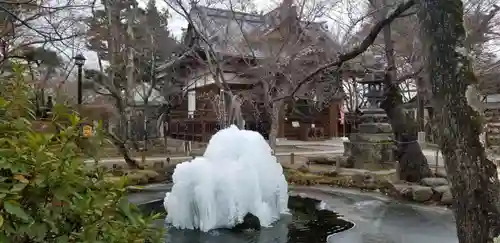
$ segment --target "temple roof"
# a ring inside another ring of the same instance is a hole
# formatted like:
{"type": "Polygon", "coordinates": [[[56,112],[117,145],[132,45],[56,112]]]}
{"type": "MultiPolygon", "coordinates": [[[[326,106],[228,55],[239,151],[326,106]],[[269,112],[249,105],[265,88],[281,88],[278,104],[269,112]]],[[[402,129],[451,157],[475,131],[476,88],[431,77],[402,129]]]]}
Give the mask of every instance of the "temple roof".
{"type": "MultiPolygon", "coordinates": [[[[188,26],[194,28],[210,43],[215,52],[230,55],[246,55],[251,57],[262,58],[266,57],[268,53],[267,47],[254,39],[257,37],[261,38],[269,35],[278,28],[286,21],[295,21],[302,32],[310,38],[312,44],[320,43],[324,44],[328,44],[330,48],[339,50],[340,46],[329,33],[325,22],[315,22],[299,21],[294,6],[287,6],[284,3],[277,8],[265,14],[255,14],[239,12],[229,10],[195,6],[190,10],[190,16],[195,26],[188,26]]],[[[208,48],[208,44],[202,40],[197,43],[203,48],[208,48]]],[[[187,38],[193,37],[188,35],[187,38]]]]}
{"type": "MultiPolygon", "coordinates": [[[[305,48],[294,48],[294,51],[299,51],[305,55],[316,53],[326,47],[329,51],[334,50],[341,50],[340,45],[331,34],[327,27],[326,22],[319,22],[301,21],[297,14],[296,7],[292,4],[290,0],[286,0],[277,8],[265,14],[258,14],[239,12],[225,9],[211,8],[197,5],[193,5],[189,13],[189,17],[192,21],[187,30],[182,40],[184,44],[192,50],[191,47],[196,46],[203,50],[207,50],[211,47],[215,53],[231,57],[245,57],[255,59],[259,59],[273,56],[272,51],[270,54],[268,42],[269,38],[277,38],[276,33],[287,27],[294,26],[302,35],[307,38],[307,44],[305,48]]],[[[157,70],[162,71],[178,64],[183,60],[190,58],[192,55],[189,50],[187,54],[185,53],[177,59],[161,65],[157,70]]]]}

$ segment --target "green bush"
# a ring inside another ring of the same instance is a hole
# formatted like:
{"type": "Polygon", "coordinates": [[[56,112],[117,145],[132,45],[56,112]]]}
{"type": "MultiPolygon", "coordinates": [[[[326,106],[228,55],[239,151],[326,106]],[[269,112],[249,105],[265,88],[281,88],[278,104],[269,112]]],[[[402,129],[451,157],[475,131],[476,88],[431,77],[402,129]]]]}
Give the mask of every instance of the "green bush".
{"type": "Polygon", "coordinates": [[[84,164],[78,144],[80,140],[78,129],[80,121],[77,115],[58,112],[54,120],[66,119],[65,125],[59,124],[61,131],[57,134],[39,133],[32,130],[32,114],[29,100],[31,88],[24,82],[21,69],[17,66],[13,77],[7,80],[3,80],[0,89],[0,243],[71,242],[107,243],[142,242],[162,242],[163,231],[152,226],[153,221],[161,215],[143,216],[134,205],[129,204],[125,197],[125,180],[118,183],[107,182],[103,177],[104,173],[96,169],[90,169],[84,164]]]}

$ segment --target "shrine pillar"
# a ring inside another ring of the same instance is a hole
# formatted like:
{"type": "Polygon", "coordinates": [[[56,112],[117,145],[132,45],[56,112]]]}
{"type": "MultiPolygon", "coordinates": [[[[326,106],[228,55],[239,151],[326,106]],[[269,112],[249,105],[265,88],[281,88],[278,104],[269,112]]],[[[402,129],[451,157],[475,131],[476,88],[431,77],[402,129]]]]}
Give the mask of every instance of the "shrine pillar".
{"type": "Polygon", "coordinates": [[[342,102],[342,100],[340,101],[334,101],[330,103],[328,110],[328,132],[327,136],[331,138],[332,137],[338,137],[338,123],[339,119],[338,115],[339,111],[339,102],[342,102]]]}
{"type": "Polygon", "coordinates": [[[279,124],[277,138],[280,139],[285,139],[285,125],[286,121],[285,116],[285,106],[284,104],[281,108],[280,106],[279,116],[278,118],[279,124]]]}
{"type": "Polygon", "coordinates": [[[196,91],[194,90],[189,90],[187,95],[188,97],[188,117],[191,118],[194,116],[194,113],[196,109],[196,91]]]}

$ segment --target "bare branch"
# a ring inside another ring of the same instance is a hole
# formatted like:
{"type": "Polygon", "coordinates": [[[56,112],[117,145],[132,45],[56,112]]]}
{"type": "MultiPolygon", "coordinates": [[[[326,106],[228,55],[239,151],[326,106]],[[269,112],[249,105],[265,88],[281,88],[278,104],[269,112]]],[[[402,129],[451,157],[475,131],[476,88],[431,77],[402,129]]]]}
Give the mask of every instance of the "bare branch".
{"type": "Polygon", "coordinates": [[[339,55],[336,61],[321,66],[309,74],[301,80],[289,95],[284,97],[280,97],[274,100],[289,98],[287,97],[293,97],[297,93],[300,88],[308,82],[315,76],[319,74],[325,70],[329,68],[337,66],[338,69],[343,63],[348,61],[356,57],[368,49],[369,46],[373,43],[380,32],[385,26],[389,24],[399,16],[415,4],[414,0],[410,0],[399,5],[388,17],[383,20],[378,22],[372,27],[370,32],[362,42],[355,48],[349,52],[339,55]]]}

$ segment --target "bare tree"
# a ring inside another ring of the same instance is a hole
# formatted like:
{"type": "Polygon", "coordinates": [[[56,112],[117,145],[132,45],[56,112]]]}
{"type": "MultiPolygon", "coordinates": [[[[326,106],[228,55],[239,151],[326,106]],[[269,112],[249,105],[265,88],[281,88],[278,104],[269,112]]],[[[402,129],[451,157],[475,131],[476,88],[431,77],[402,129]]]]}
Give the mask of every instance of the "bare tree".
{"type": "MultiPolygon", "coordinates": [[[[257,58],[251,44],[253,40],[243,35],[240,41],[239,52],[244,61],[252,60],[251,67],[245,73],[257,78],[261,95],[260,100],[265,100],[265,107],[271,117],[272,123],[270,140],[272,144],[278,129],[277,121],[281,116],[286,100],[293,101],[293,97],[305,95],[304,90],[314,90],[313,86],[323,80],[325,76],[331,75],[339,71],[343,63],[356,57],[362,53],[372,44],[383,27],[405,11],[410,6],[403,4],[397,8],[384,19],[377,23],[359,45],[348,52],[338,55],[332,55],[331,49],[321,49],[309,44],[306,48],[296,48],[300,45],[295,45],[295,52],[286,52],[287,48],[278,48],[277,54],[284,53],[286,55],[276,55],[271,58],[257,58]],[[313,63],[317,65],[306,65],[313,63]]],[[[210,44],[209,38],[224,38],[224,36],[215,36],[207,35],[207,32],[216,33],[220,30],[206,30],[210,28],[199,28],[194,30],[200,40],[204,45],[205,54],[208,58],[209,70],[220,89],[232,95],[233,92],[227,92],[228,88],[227,81],[224,77],[223,72],[224,59],[219,59],[224,55],[219,55],[210,44]]],[[[186,17],[191,26],[198,26],[195,22],[208,22],[193,19],[186,5],[179,1],[167,2],[171,7],[179,9],[179,13],[186,17]]],[[[335,82],[325,82],[330,89],[324,97],[331,96],[336,93],[341,85],[335,79],[335,82]]],[[[290,47],[297,43],[292,41],[282,41],[288,44],[282,47],[290,47]]],[[[316,95],[309,91],[309,98],[313,101],[316,95]]],[[[225,102],[236,99],[217,99],[225,102]]],[[[295,40],[301,40],[300,36],[295,35],[295,40]]],[[[233,11],[233,17],[240,14],[233,11]]],[[[242,28],[241,24],[236,27],[242,28]]]]}
{"type": "Polygon", "coordinates": [[[83,32],[79,27],[79,22],[82,18],[81,12],[89,8],[89,4],[85,1],[81,1],[81,4],[75,4],[73,1],[40,1],[36,2],[30,1],[4,1],[0,3],[0,69],[2,73],[10,70],[13,62],[25,62],[32,84],[35,88],[35,99],[37,115],[41,115],[40,107],[46,104],[46,88],[54,77],[62,76],[67,77],[71,70],[68,65],[64,65],[67,61],[71,62],[72,57],[71,50],[75,47],[74,42],[83,32]]]}
{"type": "Polygon", "coordinates": [[[478,81],[473,71],[470,59],[467,51],[466,34],[463,18],[463,2],[458,0],[446,0],[438,1],[424,0],[419,2],[419,15],[423,29],[424,49],[428,55],[426,65],[428,78],[432,84],[433,99],[438,130],[439,145],[443,153],[446,169],[451,185],[451,191],[455,200],[453,205],[456,221],[459,243],[492,243],[494,238],[500,234],[500,208],[499,204],[500,186],[496,166],[486,155],[484,145],[481,141],[480,136],[484,128],[481,103],[478,92],[478,81]]]}
{"type": "MultiPolygon", "coordinates": [[[[418,127],[413,119],[406,115],[402,107],[403,101],[400,88],[397,82],[397,70],[393,44],[391,26],[388,25],[383,28],[383,36],[385,49],[386,63],[387,63],[384,84],[384,94],[385,98],[380,106],[384,109],[388,116],[393,130],[398,148],[397,158],[399,162],[400,172],[399,177],[404,180],[414,182],[418,182],[423,178],[431,176],[431,171],[420,146],[417,142],[417,132],[418,127]]],[[[372,1],[372,4],[379,9],[379,19],[383,19],[386,13],[387,0],[372,1]]]]}
{"type": "MultiPolygon", "coordinates": [[[[216,93],[211,93],[204,94],[205,98],[209,98],[210,102],[219,122],[219,126],[223,128],[229,125],[234,121],[243,121],[241,111],[240,102],[231,88],[229,79],[235,78],[237,76],[229,77],[225,73],[224,66],[226,62],[223,53],[216,51],[212,42],[213,36],[208,32],[216,32],[219,30],[214,28],[213,23],[207,23],[206,16],[202,16],[201,13],[192,10],[188,10],[189,6],[184,2],[180,0],[175,0],[171,1],[165,1],[171,8],[186,19],[191,27],[188,31],[190,36],[185,38],[196,36],[199,43],[183,43],[187,45],[187,51],[181,55],[181,58],[194,58],[196,63],[201,66],[196,69],[196,73],[190,76],[192,81],[186,81],[185,90],[196,88],[198,82],[210,76],[214,83],[219,88],[220,92],[216,93]],[[231,118],[228,117],[230,114],[231,118]]],[[[247,5],[240,1],[239,6],[244,9],[247,5]]],[[[196,6],[196,2],[189,2],[193,5],[192,8],[196,6]]],[[[238,122],[240,127],[241,129],[242,123],[238,122]]]]}
{"type": "MultiPolygon", "coordinates": [[[[132,167],[142,167],[130,155],[128,147],[130,130],[129,126],[133,108],[138,96],[142,98],[145,105],[150,101],[153,91],[161,92],[156,71],[158,58],[170,59],[175,48],[175,43],[168,33],[165,18],[160,18],[155,6],[149,4],[147,10],[139,9],[136,2],[120,2],[104,1],[102,10],[93,9],[93,14],[88,20],[89,27],[88,34],[89,38],[88,45],[90,49],[97,52],[100,71],[93,80],[97,85],[95,91],[100,95],[109,97],[115,104],[118,116],[118,132],[109,131],[108,135],[122,154],[126,162],[132,167]],[[157,48],[161,43],[168,48],[157,48]],[[110,65],[106,68],[104,66],[106,61],[110,65]],[[139,41],[143,37],[148,41],[139,41]]],[[[133,142],[134,147],[138,148],[137,144],[133,142]]]]}
{"type": "Polygon", "coordinates": [[[350,78],[348,79],[343,81],[342,85],[344,94],[345,94],[345,106],[346,110],[350,112],[354,112],[360,108],[362,107],[366,100],[364,96],[364,90],[362,86],[362,85],[357,82],[356,78],[350,78]]]}
{"type": "MultiPolygon", "coordinates": [[[[191,26],[196,26],[194,32],[199,35],[205,49],[204,53],[208,58],[202,62],[208,66],[208,72],[213,78],[220,89],[229,94],[228,98],[213,97],[214,103],[226,103],[225,105],[215,104],[216,114],[224,114],[234,116],[233,112],[225,111],[229,106],[231,111],[241,111],[241,103],[253,103],[249,100],[261,100],[264,108],[271,121],[270,138],[270,144],[274,149],[279,127],[279,120],[284,117],[285,103],[295,99],[285,100],[286,97],[296,96],[313,102],[319,107],[329,103],[333,96],[338,95],[340,88],[337,82],[337,74],[328,70],[316,78],[322,82],[310,82],[310,85],[302,86],[300,91],[293,89],[315,65],[328,62],[330,57],[335,55],[337,51],[335,42],[328,34],[323,23],[312,22],[324,9],[319,6],[309,6],[312,10],[306,11],[306,1],[294,6],[290,1],[286,1],[279,7],[260,17],[256,15],[247,15],[237,12],[230,1],[225,3],[230,7],[224,14],[229,14],[230,23],[220,23],[220,30],[212,30],[212,26],[202,25],[211,21],[201,14],[194,15],[196,5],[189,12],[186,7],[181,1],[167,2],[174,8],[178,8],[180,13],[187,19],[191,26]],[[219,53],[213,49],[219,48],[210,41],[215,39],[230,44],[225,48],[232,51],[231,55],[242,62],[238,64],[231,64],[238,70],[231,70],[237,74],[231,78],[237,78],[241,81],[245,80],[254,87],[250,92],[230,91],[230,82],[225,75],[220,75],[228,65],[227,53],[219,53]],[[246,21],[251,18],[269,18],[268,22],[271,26],[264,30],[248,29],[246,21]],[[223,112],[217,111],[220,107],[224,107],[223,112]],[[326,82],[332,79],[336,82],[326,82]],[[278,19],[275,15],[281,15],[278,19]]],[[[227,124],[240,119],[226,118],[222,115],[220,118],[227,124]]]]}
{"type": "Polygon", "coordinates": [[[75,4],[72,0],[55,2],[47,1],[41,1],[37,2],[27,1],[2,2],[0,5],[1,12],[0,17],[1,26],[0,35],[2,38],[0,51],[2,64],[6,61],[15,58],[26,59],[25,52],[25,48],[31,48],[38,46],[43,48],[56,50],[64,58],[70,59],[73,57],[67,51],[72,49],[72,42],[83,33],[77,24],[82,18],[81,10],[89,9],[90,4],[83,1],[82,4],[75,4]]]}

